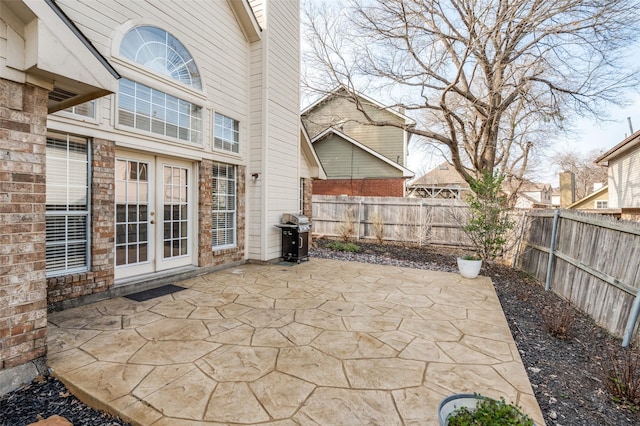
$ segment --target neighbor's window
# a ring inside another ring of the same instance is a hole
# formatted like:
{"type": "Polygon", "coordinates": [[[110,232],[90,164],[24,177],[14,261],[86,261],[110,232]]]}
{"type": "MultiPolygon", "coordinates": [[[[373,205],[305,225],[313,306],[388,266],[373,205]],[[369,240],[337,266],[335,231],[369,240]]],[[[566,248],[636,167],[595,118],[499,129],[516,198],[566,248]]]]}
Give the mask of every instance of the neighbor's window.
{"type": "Polygon", "coordinates": [[[606,200],[599,200],[597,201],[596,202],[596,209],[607,209],[608,207],[608,201],[606,200]]]}
{"type": "Polygon", "coordinates": [[[64,109],[64,111],[74,114],[84,116],[84,117],[95,118],[96,101],[92,100],[69,108],[64,109]]]}
{"type": "Polygon", "coordinates": [[[46,275],[58,275],[89,270],[89,152],[87,139],[68,135],[50,134],[47,138],[46,149],[46,275]]]}
{"type": "Polygon", "coordinates": [[[215,148],[237,153],[239,152],[239,122],[229,117],[216,113],[215,116],[215,125],[214,146],[215,148]]]}
{"type": "Polygon", "coordinates": [[[118,122],[122,125],[199,144],[201,140],[202,118],[202,108],[189,102],[133,81],[120,78],[118,102],[118,122]]]}
{"type": "Polygon", "coordinates": [[[220,163],[214,163],[213,168],[212,197],[213,202],[212,213],[212,244],[214,249],[216,249],[235,246],[236,242],[236,166],[220,163]]]}

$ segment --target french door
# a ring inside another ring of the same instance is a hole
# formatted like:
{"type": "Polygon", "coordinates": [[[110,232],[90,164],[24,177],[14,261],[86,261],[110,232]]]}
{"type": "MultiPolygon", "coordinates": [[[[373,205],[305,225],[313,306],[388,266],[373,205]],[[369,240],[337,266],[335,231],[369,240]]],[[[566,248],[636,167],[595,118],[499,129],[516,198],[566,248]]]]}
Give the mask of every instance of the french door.
{"type": "Polygon", "coordinates": [[[193,167],[191,163],[166,158],[147,155],[126,153],[116,156],[115,175],[115,275],[116,279],[142,275],[187,265],[193,264],[195,258],[194,231],[193,227],[194,217],[195,195],[193,181],[193,167]]]}

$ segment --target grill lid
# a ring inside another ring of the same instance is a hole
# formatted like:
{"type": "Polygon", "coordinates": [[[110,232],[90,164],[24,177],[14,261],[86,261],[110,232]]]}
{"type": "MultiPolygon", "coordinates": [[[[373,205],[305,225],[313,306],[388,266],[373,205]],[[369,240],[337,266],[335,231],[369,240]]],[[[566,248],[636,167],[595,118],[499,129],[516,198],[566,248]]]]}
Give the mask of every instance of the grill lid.
{"type": "Polygon", "coordinates": [[[282,215],[281,223],[286,224],[293,224],[298,225],[309,224],[309,219],[307,216],[300,214],[296,214],[286,213],[282,215]]]}

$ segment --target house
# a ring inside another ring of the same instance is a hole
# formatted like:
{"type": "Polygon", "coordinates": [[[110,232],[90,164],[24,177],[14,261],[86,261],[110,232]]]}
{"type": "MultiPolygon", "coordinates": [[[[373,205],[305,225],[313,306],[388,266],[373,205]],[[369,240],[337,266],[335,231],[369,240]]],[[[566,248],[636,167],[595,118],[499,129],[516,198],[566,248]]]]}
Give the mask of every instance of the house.
{"type": "Polygon", "coordinates": [[[640,131],[637,131],[626,138],[621,142],[603,154],[595,160],[596,163],[607,167],[608,173],[608,209],[619,209],[621,219],[640,220],[640,131]]]}
{"type": "Polygon", "coordinates": [[[326,175],[327,180],[314,182],[313,193],[321,195],[384,196],[405,196],[405,181],[414,175],[406,166],[407,151],[410,135],[405,129],[416,124],[410,118],[362,94],[349,92],[344,88],[340,88],[325,96],[303,110],[301,116],[326,175]],[[394,125],[377,126],[368,124],[367,116],[375,121],[393,123],[394,125]]]}
{"type": "Polygon", "coordinates": [[[308,141],[301,137],[299,94],[299,7],[297,2],[250,0],[164,2],[160,8],[155,1],[31,0],[0,0],[0,129],[2,166],[0,170],[0,271],[0,383],[16,383],[16,377],[30,376],[46,352],[47,311],[123,294],[168,281],[250,261],[271,261],[281,255],[281,233],[275,226],[284,212],[310,211],[311,181],[324,175],[308,141]]]}
{"type": "Polygon", "coordinates": [[[609,194],[607,185],[602,186],[600,185],[594,192],[566,207],[567,209],[578,210],[586,212],[609,215],[615,217],[620,217],[620,213],[619,209],[609,209],[608,204],[609,194]]]}
{"type": "Polygon", "coordinates": [[[453,166],[447,162],[443,162],[435,168],[419,178],[411,182],[407,186],[407,197],[424,198],[453,199],[464,199],[465,194],[470,191],[470,186],[462,176],[457,172],[453,166]]]}
{"type": "MultiPolygon", "coordinates": [[[[407,186],[408,197],[451,199],[465,199],[465,195],[471,191],[469,184],[449,162],[444,162],[421,177],[411,182],[407,186]]],[[[547,184],[539,184],[529,181],[513,178],[503,182],[502,188],[505,194],[511,198],[512,205],[516,208],[540,208],[551,204],[552,187],[547,184]]]]}
{"type": "Polygon", "coordinates": [[[507,177],[503,183],[503,190],[511,199],[511,205],[516,208],[550,208],[552,205],[552,199],[553,189],[550,184],[540,183],[533,182],[525,179],[521,179],[513,177],[507,177]]]}

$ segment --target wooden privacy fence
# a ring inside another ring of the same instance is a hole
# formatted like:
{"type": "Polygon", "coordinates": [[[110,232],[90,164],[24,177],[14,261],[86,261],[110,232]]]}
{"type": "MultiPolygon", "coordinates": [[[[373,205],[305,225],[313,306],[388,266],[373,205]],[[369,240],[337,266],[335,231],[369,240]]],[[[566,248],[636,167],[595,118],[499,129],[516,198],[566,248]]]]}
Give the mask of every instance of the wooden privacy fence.
{"type": "MultiPolygon", "coordinates": [[[[640,310],[640,223],[620,220],[601,215],[564,210],[534,210],[512,212],[515,225],[505,257],[513,261],[513,265],[531,274],[544,283],[547,290],[552,290],[584,312],[613,334],[623,337],[623,345],[627,346],[637,333],[638,314],[640,310]]],[[[376,239],[376,222],[381,222],[385,240],[450,246],[467,247],[471,244],[462,229],[469,208],[463,201],[412,198],[325,196],[313,195],[313,232],[320,235],[341,237],[346,224],[350,222],[353,237],[359,239],[376,239]]]]}
{"type": "Polygon", "coordinates": [[[617,336],[623,336],[623,346],[627,346],[636,334],[637,315],[640,305],[640,223],[618,220],[606,216],[563,210],[529,211],[526,216],[516,262],[519,268],[530,273],[552,290],[592,317],[596,322],[617,336]]]}
{"type": "Polygon", "coordinates": [[[326,236],[341,237],[345,231],[345,227],[352,226],[352,236],[357,239],[376,239],[375,227],[377,222],[382,226],[384,240],[429,244],[468,246],[470,242],[462,230],[463,224],[459,218],[465,218],[468,206],[460,200],[441,200],[414,198],[333,196],[313,195],[313,233],[326,236]]]}

